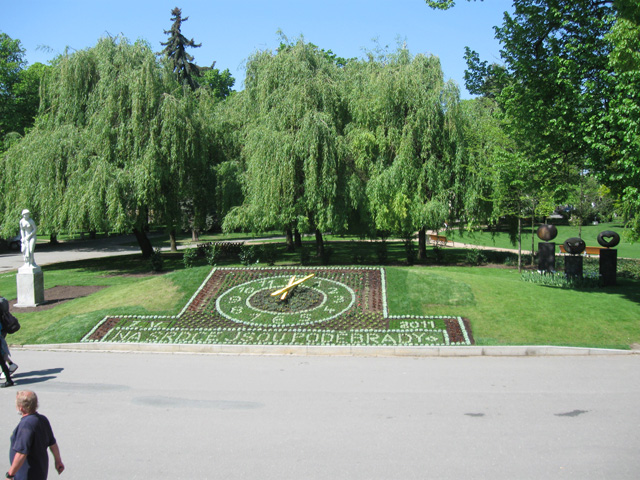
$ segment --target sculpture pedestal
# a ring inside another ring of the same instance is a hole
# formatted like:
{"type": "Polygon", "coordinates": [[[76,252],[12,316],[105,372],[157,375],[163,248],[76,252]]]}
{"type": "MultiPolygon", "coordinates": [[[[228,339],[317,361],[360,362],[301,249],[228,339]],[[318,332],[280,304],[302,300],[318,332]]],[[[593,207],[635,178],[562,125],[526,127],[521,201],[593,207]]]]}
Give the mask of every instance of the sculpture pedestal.
{"type": "Polygon", "coordinates": [[[583,279],[583,257],[580,255],[569,255],[564,257],[565,263],[565,276],[570,277],[583,279]]]}
{"type": "Polygon", "coordinates": [[[538,270],[546,272],[555,272],[555,243],[551,242],[539,242],[538,247],[538,270]]]}
{"type": "Polygon", "coordinates": [[[604,286],[612,286],[616,285],[617,259],[617,250],[605,248],[600,250],[599,265],[599,273],[602,278],[604,286]]]}
{"type": "Polygon", "coordinates": [[[18,308],[25,307],[33,307],[44,303],[44,287],[43,272],[39,266],[33,267],[26,265],[18,269],[17,280],[17,302],[14,306],[18,308]]]}

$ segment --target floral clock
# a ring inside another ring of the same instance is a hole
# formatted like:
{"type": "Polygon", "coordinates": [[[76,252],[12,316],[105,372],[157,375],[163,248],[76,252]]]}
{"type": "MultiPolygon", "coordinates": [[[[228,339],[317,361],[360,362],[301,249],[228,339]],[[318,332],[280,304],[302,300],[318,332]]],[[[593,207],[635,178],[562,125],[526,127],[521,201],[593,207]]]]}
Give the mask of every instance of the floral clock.
{"type": "Polygon", "coordinates": [[[287,286],[291,276],[274,276],[249,281],[227,290],[217,298],[215,306],[218,313],[227,319],[246,324],[264,326],[280,326],[307,325],[330,320],[340,315],[352,307],[356,298],[355,292],[348,286],[338,281],[317,277],[297,286],[285,300],[271,294],[287,286]]]}

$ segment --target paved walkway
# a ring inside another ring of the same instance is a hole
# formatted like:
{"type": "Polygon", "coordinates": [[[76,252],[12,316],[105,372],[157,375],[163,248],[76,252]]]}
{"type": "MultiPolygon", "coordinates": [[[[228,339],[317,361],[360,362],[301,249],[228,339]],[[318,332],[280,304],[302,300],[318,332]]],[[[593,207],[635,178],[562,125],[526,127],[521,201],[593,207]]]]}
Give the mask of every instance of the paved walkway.
{"type": "MultiPolygon", "coordinates": [[[[38,243],[35,250],[35,260],[38,265],[43,266],[50,264],[63,262],[129,254],[139,253],[140,249],[133,235],[124,235],[94,240],[80,240],[60,243],[56,245],[38,243]]],[[[0,272],[16,270],[24,264],[24,260],[21,251],[13,251],[0,254],[0,272]]]]}
{"type": "MultiPolygon", "coordinates": [[[[52,422],[67,470],[59,478],[52,470],[48,477],[66,480],[157,479],[363,480],[486,479],[636,479],[640,470],[640,409],[640,356],[493,358],[388,358],[50,352],[15,350],[13,354],[20,367],[16,376],[17,386],[38,392],[41,410],[52,422]]],[[[0,452],[8,452],[10,432],[19,420],[14,408],[15,388],[0,389],[0,452]]]]}
{"type": "MultiPolygon", "coordinates": [[[[133,234],[117,236],[93,240],[77,240],[53,245],[45,243],[40,243],[36,246],[35,255],[36,263],[41,266],[56,263],[93,258],[139,253],[140,249],[133,234]]],[[[0,272],[16,270],[24,263],[22,255],[19,251],[8,251],[0,254],[0,272]]],[[[516,254],[518,250],[493,247],[486,247],[457,242],[448,241],[447,247],[464,248],[472,248],[486,250],[508,251],[516,254]]],[[[249,243],[260,243],[260,239],[251,239],[249,243]]],[[[522,250],[523,255],[530,252],[522,250]]]]}

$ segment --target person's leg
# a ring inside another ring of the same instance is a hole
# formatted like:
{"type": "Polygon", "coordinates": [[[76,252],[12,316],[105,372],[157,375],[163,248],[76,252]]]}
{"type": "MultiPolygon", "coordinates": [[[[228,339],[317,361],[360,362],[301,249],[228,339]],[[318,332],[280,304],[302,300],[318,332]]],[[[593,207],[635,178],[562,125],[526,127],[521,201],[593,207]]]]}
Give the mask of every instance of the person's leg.
{"type": "Polygon", "coordinates": [[[14,383],[11,378],[9,369],[6,364],[1,354],[0,357],[0,369],[1,367],[3,374],[4,372],[4,377],[6,380],[4,383],[0,384],[0,388],[9,387],[14,385],[14,383]]]}
{"type": "Polygon", "coordinates": [[[0,336],[0,351],[4,359],[8,366],[11,373],[15,372],[19,366],[11,360],[10,355],[10,351],[7,343],[4,334],[0,336]]]}

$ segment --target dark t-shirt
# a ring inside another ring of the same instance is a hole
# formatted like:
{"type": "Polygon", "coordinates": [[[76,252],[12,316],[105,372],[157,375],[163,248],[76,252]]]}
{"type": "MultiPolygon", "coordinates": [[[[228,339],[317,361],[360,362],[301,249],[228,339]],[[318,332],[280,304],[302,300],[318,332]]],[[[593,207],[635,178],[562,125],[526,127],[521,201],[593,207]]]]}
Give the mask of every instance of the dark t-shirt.
{"type": "Polygon", "coordinates": [[[49,461],[47,448],[56,443],[50,423],[46,417],[36,412],[36,413],[22,417],[18,425],[15,429],[11,437],[10,461],[12,462],[16,452],[27,455],[26,461],[15,476],[15,480],[46,480],[48,473],[48,465],[49,461]]]}

